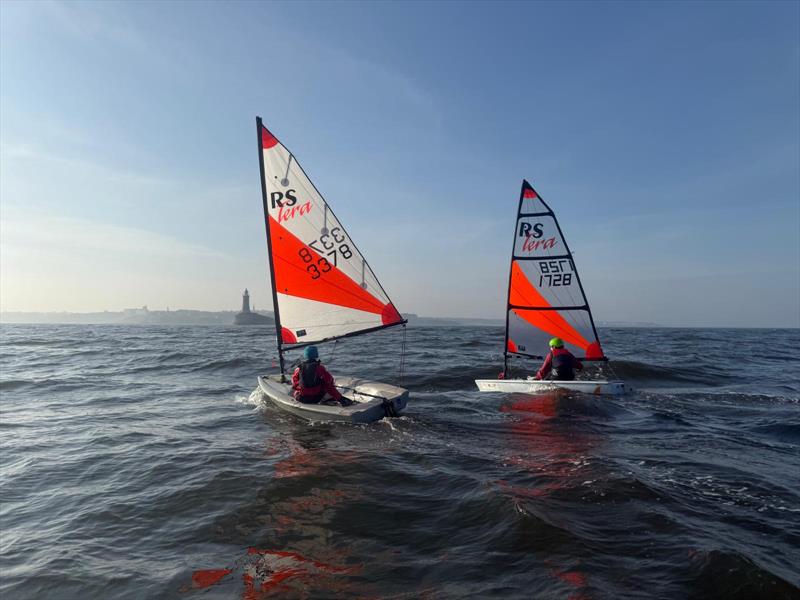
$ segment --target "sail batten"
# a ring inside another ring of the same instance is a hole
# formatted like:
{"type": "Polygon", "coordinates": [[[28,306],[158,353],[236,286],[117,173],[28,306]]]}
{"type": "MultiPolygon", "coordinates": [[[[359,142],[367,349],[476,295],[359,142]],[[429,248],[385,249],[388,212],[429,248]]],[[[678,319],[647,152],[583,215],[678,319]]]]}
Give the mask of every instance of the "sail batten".
{"type": "Polygon", "coordinates": [[[405,323],[352,239],[292,153],[257,118],[265,218],[279,349],[283,346],[301,347],[307,345],[365,333],[405,323]]]}
{"type": "Polygon", "coordinates": [[[587,360],[606,360],[596,330],[589,306],[573,258],[554,213],[528,182],[523,180],[516,220],[509,277],[506,322],[506,343],[504,351],[506,362],[509,355],[518,355],[536,358],[547,346],[548,338],[560,337],[572,353],[587,360]]]}

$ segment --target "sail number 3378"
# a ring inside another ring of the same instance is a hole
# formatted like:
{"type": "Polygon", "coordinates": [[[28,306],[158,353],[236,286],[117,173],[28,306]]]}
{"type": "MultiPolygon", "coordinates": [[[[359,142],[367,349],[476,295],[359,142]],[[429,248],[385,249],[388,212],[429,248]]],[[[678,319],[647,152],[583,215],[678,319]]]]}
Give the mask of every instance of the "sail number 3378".
{"type": "Polygon", "coordinates": [[[346,237],[339,227],[334,227],[327,233],[308,243],[307,247],[301,248],[298,253],[303,262],[307,264],[306,269],[312,279],[318,279],[322,274],[331,270],[332,266],[338,266],[338,257],[340,256],[345,259],[351,258],[353,254],[346,237]],[[313,249],[319,256],[316,260],[309,248],[313,249]]]}

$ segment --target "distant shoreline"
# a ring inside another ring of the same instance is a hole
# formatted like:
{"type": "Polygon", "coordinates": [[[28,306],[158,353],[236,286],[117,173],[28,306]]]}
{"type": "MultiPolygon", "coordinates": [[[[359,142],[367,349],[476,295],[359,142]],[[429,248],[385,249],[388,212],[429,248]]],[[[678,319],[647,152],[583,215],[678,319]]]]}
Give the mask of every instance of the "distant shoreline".
{"type": "MultiPolygon", "coordinates": [[[[182,309],[174,310],[147,310],[143,308],[118,311],[88,312],[82,313],[65,311],[61,312],[12,311],[0,313],[0,324],[5,325],[161,325],[165,326],[216,325],[234,326],[234,318],[238,312],[233,310],[213,311],[182,309]]],[[[487,319],[464,317],[423,317],[413,314],[403,314],[409,325],[420,327],[502,327],[505,322],[501,319],[487,319]]],[[[621,328],[666,329],[799,329],[796,327],[741,327],[669,325],[647,322],[598,321],[597,326],[606,329],[621,328]]],[[[273,312],[264,310],[258,313],[270,319],[268,322],[250,325],[239,325],[239,327],[273,327],[273,312]]]]}
{"type": "MultiPolygon", "coordinates": [[[[84,313],[68,312],[54,312],[12,311],[0,313],[0,323],[7,324],[45,324],[140,325],[233,325],[237,311],[205,311],[184,309],[172,310],[150,310],[143,308],[118,311],[88,312],[84,313]]],[[[271,320],[268,324],[272,324],[272,312],[265,315],[271,320]]]]}
{"type": "MultiPolygon", "coordinates": [[[[125,325],[200,326],[234,326],[234,321],[237,311],[206,311],[186,309],[155,311],[140,309],[80,313],[67,311],[59,312],[11,311],[0,313],[0,324],[48,324],[125,325]]],[[[414,314],[403,314],[411,326],[432,327],[502,327],[504,323],[503,319],[494,319],[459,317],[427,317],[414,314]]],[[[632,322],[598,321],[597,326],[603,328],[659,328],[682,329],[799,329],[791,326],[775,327],[688,326],[666,325],[649,322],[632,322]]],[[[274,324],[272,311],[260,311],[259,314],[268,318],[269,322],[239,326],[246,327],[272,327],[274,324]]]]}
{"type": "MultiPolygon", "coordinates": [[[[233,325],[236,311],[204,311],[187,309],[167,310],[150,310],[144,307],[140,309],[128,309],[121,311],[110,311],[81,313],[64,311],[60,312],[10,311],[0,313],[0,323],[17,324],[96,324],[153,325],[233,325]]],[[[502,327],[505,320],[499,319],[461,317],[428,317],[407,313],[402,316],[408,320],[409,325],[437,327],[457,326],[476,327],[502,327]]],[[[599,327],[661,327],[654,323],[640,323],[598,322],[599,327]]],[[[274,326],[273,314],[270,310],[258,313],[270,321],[258,325],[274,326]]]]}

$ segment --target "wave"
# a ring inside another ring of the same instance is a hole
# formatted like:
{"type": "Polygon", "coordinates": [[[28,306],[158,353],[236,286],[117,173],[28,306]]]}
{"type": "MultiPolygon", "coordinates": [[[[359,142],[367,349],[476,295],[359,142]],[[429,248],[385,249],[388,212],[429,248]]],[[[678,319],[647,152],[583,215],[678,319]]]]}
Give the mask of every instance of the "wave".
{"type": "Polygon", "coordinates": [[[62,348],[78,347],[85,344],[85,340],[77,339],[73,340],[59,339],[15,339],[8,339],[3,343],[7,347],[30,347],[35,348],[39,347],[62,348]]]}
{"type": "Polygon", "coordinates": [[[732,551],[720,550],[702,551],[703,550],[690,553],[691,567],[694,576],[688,598],[739,598],[743,599],[758,598],[800,598],[800,588],[779,576],[760,566],[747,557],[732,551]]]}
{"type": "MultiPolygon", "coordinates": [[[[600,368],[599,373],[590,365],[586,371],[586,376],[625,380],[639,386],[643,385],[668,387],[676,383],[711,386],[729,382],[728,378],[708,369],[692,371],[677,368],[656,366],[633,361],[613,361],[608,369],[600,368]]],[[[418,376],[408,378],[406,387],[413,390],[424,391],[446,391],[474,389],[474,379],[496,379],[502,370],[502,365],[484,364],[467,367],[451,367],[435,369],[420,370],[418,376]]],[[[530,368],[524,369],[514,368],[511,373],[515,377],[526,377],[535,373],[539,364],[531,364],[530,368]]]]}
{"type": "Polygon", "coordinates": [[[166,351],[157,356],[157,360],[162,364],[177,360],[184,359],[195,359],[196,355],[185,352],[177,351],[166,351]]]}
{"type": "Polygon", "coordinates": [[[35,384],[35,382],[31,380],[4,380],[0,382],[0,391],[13,391],[19,389],[23,389],[27,387],[31,386],[35,384]]]}
{"type": "Polygon", "coordinates": [[[66,377],[62,377],[27,379],[16,379],[0,381],[0,391],[6,392],[30,389],[35,389],[42,392],[68,391],[80,388],[97,388],[101,386],[95,382],[90,383],[88,378],[82,376],[66,377]]]}
{"type": "Polygon", "coordinates": [[[495,379],[502,367],[482,365],[478,367],[456,367],[442,368],[426,372],[417,376],[407,376],[404,387],[410,390],[419,391],[453,391],[471,389],[476,389],[475,379],[495,379]]]}
{"type": "Polygon", "coordinates": [[[784,443],[793,444],[800,444],[800,423],[768,423],[770,424],[757,425],[750,428],[750,431],[766,435],[771,438],[784,443]]]}
{"type": "Polygon", "coordinates": [[[198,365],[190,370],[193,372],[210,371],[214,371],[230,369],[234,369],[255,364],[255,359],[238,357],[236,358],[221,360],[214,360],[198,365]]]}
{"type": "Polygon", "coordinates": [[[729,378],[707,367],[703,368],[691,369],[688,364],[685,368],[657,366],[634,361],[617,360],[609,362],[609,367],[619,378],[640,384],[653,384],[688,383],[710,385],[729,382],[729,378]]]}

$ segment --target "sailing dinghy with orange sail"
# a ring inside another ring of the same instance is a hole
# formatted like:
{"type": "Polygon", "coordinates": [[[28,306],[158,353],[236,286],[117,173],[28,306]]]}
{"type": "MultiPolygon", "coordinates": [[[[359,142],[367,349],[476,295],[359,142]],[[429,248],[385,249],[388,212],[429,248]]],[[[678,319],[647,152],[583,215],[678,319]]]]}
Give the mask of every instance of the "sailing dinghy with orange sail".
{"type": "Polygon", "coordinates": [[[354,404],[347,406],[300,403],[294,399],[284,364],[284,351],[377,331],[406,323],[392,303],[360,251],[291,152],[269,131],[257,116],[259,159],[280,369],[280,374],[258,377],[259,388],[278,408],[313,421],[371,422],[387,416],[396,416],[407,406],[408,390],[393,385],[349,377],[335,377],[337,389],[354,404]]]}
{"type": "Polygon", "coordinates": [[[480,391],[533,393],[560,388],[595,394],[620,394],[625,392],[625,383],[618,381],[580,379],[571,381],[537,380],[532,377],[520,378],[509,378],[509,357],[524,357],[541,361],[544,357],[541,353],[548,348],[548,339],[554,337],[560,337],[569,351],[583,362],[607,361],[599,339],[590,308],[573,259],[554,213],[527,181],[523,180],[516,223],[510,270],[506,316],[506,328],[503,371],[497,380],[475,380],[480,391]]]}

